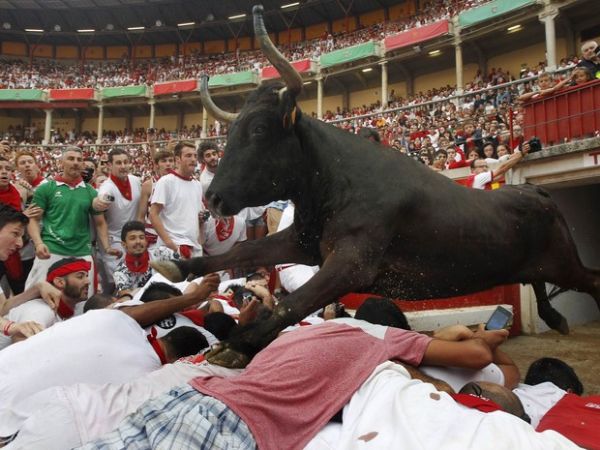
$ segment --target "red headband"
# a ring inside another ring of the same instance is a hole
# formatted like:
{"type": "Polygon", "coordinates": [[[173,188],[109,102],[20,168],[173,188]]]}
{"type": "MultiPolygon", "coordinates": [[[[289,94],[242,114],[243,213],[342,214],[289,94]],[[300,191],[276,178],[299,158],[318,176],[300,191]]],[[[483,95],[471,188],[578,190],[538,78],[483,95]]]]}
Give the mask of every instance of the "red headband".
{"type": "Polygon", "coordinates": [[[80,259],[61,266],[53,270],[47,274],[46,281],[50,283],[57,277],[62,277],[80,271],[89,272],[91,268],[91,263],[82,259],[80,259]]]}

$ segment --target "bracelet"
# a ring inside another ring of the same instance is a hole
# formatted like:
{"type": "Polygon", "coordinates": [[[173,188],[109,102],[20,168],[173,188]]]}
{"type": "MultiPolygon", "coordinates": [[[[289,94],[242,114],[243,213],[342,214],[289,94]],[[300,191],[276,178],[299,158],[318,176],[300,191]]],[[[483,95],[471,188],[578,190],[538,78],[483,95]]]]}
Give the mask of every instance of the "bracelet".
{"type": "Polygon", "coordinates": [[[3,334],[6,336],[10,336],[9,331],[10,327],[15,323],[11,321],[7,321],[3,328],[3,334]]]}

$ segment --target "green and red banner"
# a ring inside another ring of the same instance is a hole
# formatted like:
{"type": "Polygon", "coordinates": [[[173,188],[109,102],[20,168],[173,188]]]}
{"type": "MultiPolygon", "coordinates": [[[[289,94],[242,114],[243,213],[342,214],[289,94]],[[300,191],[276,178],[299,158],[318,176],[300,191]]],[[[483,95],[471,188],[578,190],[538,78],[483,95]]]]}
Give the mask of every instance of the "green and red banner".
{"type": "MultiPolygon", "coordinates": [[[[305,73],[312,72],[316,70],[312,63],[312,60],[308,59],[303,60],[295,61],[291,63],[294,68],[300,73],[305,73]]],[[[278,78],[280,77],[279,73],[275,67],[271,66],[267,66],[261,70],[261,77],[264,79],[278,78]]]]}
{"type": "Polygon", "coordinates": [[[153,88],[153,92],[155,96],[175,94],[185,92],[191,92],[196,90],[198,86],[197,79],[191,79],[189,80],[184,80],[171,82],[159,83],[155,84],[153,88]]]}
{"type": "Polygon", "coordinates": [[[449,33],[449,20],[442,20],[416,28],[414,28],[388,37],[384,39],[385,52],[417,44],[449,33]]]}
{"type": "Polygon", "coordinates": [[[49,89],[49,99],[52,101],[61,101],[84,100],[95,100],[95,90],[92,88],[75,88],[73,89],[49,89]]]}

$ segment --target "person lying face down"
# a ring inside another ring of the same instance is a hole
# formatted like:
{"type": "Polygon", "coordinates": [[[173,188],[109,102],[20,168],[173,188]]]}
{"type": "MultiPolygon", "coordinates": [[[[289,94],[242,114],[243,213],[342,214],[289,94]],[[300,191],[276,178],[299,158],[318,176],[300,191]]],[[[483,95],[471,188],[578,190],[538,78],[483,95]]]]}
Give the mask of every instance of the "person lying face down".
{"type": "Polygon", "coordinates": [[[160,439],[161,445],[194,448],[206,448],[229,445],[244,448],[278,449],[283,448],[302,448],[352,396],[378,365],[390,359],[397,359],[412,365],[427,364],[445,365],[457,359],[457,355],[463,356],[463,366],[478,369],[491,363],[492,351],[483,339],[477,338],[458,342],[444,341],[410,331],[370,324],[356,319],[347,318],[330,320],[323,324],[305,327],[281,336],[254,358],[242,374],[227,379],[213,378],[195,378],[189,382],[147,402],[125,420],[117,431],[85,447],[124,448],[130,443],[128,436],[136,435],[136,445],[152,448],[160,439]],[[158,423],[165,423],[189,423],[185,430],[160,425],[160,433],[153,433],[158,423]]]}

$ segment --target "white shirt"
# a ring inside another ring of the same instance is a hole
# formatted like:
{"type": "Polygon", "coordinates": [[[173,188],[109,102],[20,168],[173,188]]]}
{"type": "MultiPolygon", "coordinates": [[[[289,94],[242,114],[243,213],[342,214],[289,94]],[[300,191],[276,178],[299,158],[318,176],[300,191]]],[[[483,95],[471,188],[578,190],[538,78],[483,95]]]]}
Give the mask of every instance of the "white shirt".
{"type": "Polygon", "coordinates": [[[519,398],[527,415],[531,418],[531,423],[532,427],[536,428],[543,417],[548,411],[558,403],[567,392],[550,382],[544,382],[533,386],[523,384],[519,384],[513,391],[519,398]]]}
{"type": "Polygon", "coordinates": [[[202,191],[204,195],[207,191],[215,175],[214,173],[210,171],[205,167],[200,174],[200,182],[202,186],[202,191]]]}
{"type": "Polygon", "coordinates": [[[141,180],[137,177],[132,175],[128,175],[131,188],[131,194],[132,200],[127,200],[121,193],[110,177],[102,184],[98,191],[98,196],[101,200],[105,194],[113,195],[114,200],[105,213],[108,229],[108,233],[111,244],[120,244],[121,240],[121,231],[124,224],[130,221],[135,220],[139,204],[141,193],[141,180]]]}
{"type": "Polygon", "coordinates": [[[205,241],[203,245],[203,249],[206,254],[211,256],[223,254],[232,248],[235,243],[247,240],[245,220],[241,216],[237,215],[230,218],[234,221],[233,229],[230,236],[223,240],[219,240],[216,230],[216,221],[212,216],[204,223],[205,241]]]}
{"type": "Polygon", "coordinates": [[[11,411],[0,415],[0,421],[8,421],[13,432],[19,431],[18,439],[14,441],[15,446],[21,448],[41,448],[69,448],[78,447],[115,429],[126,416],[136,411],[144,402],[162,394],[173,388],[184,384],[191,379],[202,376],[230,377],[241,373],[241,369],[230,369],[203,362],[196,364],[184,362],[164,365],[157,370],[126,383],[88,384],[78,384],[50,388],[28,397],[11,411]]]}
{"type": "MultiPolygon", "coordinates": [[[[319,271],[319,266],[311,266],[290,263],[288,264],[281,264],[275,266],[280,279],[281,285],[288,293],[292,293],[303,285],[315,275],[319,271]]],[[[277,231],[281,231],[293,224],[294,218],[295,208],[292,203],[289,203],[282,214],[277,231]]]]}
{"type": "Polygon", "coordinates": [[[490,171],[486,171],[476,175],[473,179],[473,183],[472,188],[475,189],[485,189],[485,186],[492,181],[492,172],[490,171]]]}
{"type": "MultiPolygon", "coordinates": [[[[81,382],[92,383],[125,382],[157,369],[162,365],[159,358],[147,340],[145,332],[134,319],[119,311],[107,309],[91,311],[55,325],[21,342],[11,345],[0,352],[0,395],[2,408],[8,408],[30,395],[52,386],[65,385],[81,382]]],[[[0,420],[0,436],[6,436],[3,429],[3,421],[0,420]]]]}
{"type": "MultiPolygon", "coordinates": [[[[163,205],[160,217],[167,232],[176,245],[188,245],[200,250],[199,235],[199,215],[204,209],[202,201],[202,187],[199,181],[194,179],[187,181],[173,174],[169,174],[160,178],[155,184],[151,202],[153,204],[157,203],[163,205]]],[[[165,245],[159,237],[158,245],[165,245]]]]}

